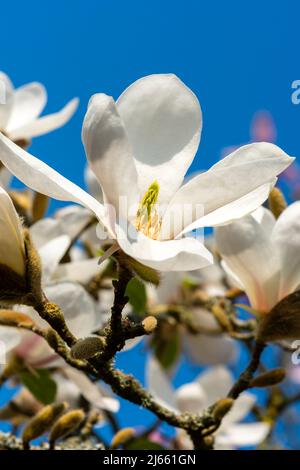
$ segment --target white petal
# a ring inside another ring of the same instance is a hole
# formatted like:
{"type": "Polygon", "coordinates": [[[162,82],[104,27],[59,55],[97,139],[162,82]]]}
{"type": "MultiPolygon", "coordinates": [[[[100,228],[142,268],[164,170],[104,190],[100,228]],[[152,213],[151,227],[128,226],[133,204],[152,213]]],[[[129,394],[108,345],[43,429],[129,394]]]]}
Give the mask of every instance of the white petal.
{"type": "Polygon", "coordinates": [[[14,348],[20,343],[21,339],[21,332],[16,329],[10,327],[0,326],[0,366],[6,363],[8,358],[7,358],[6,354],[14,348]],[[7,359],[5,360],[2,363],[2,359],[7,359]]]}
{"type": "Polygon", "coordinates": [[[95,174],[90,167],[90,166],[87,165],[85,169],[85,173],[84,175],[85,179],[85,183],[90,194],[96,199],[101,202],[103,202],[103,195],[101,187],[99,182],[95,174]]]}
{"type": "Polygon", "coordinates": [[[291,205],[281,214],[276,223],[272,236],[273,243],[278,247],[281,263],[280,293],[279,294],[280,299],[286,296],[294,291],[300,283],[300,272],[299,268],[300,258],[300,200],[291,205]]]}
{"type": "Polygon", "coordinates": [[[6,189],[8,189],[12,179],[12,175],[6,167],[2,167],[0,170],[0,186],[6,189]]]}
{"type": "Polygon", "coordinates": [[[274,216],[271,211],[263,206],[261,206],[253,212],[251,214],[254,218],[260,225],[265,231],[268,236],[270,236],[270,234],[274,228],[276,221],[275,217],[274,216]]]}
{"type": "Polygon", "coordinates": [[[196,364],[209,365],[224,363],[231,363],[236,359],[237,353],[235,342],[229,338],[221,336],[215,337],[213,335],[197,334],[186,334],[184,343],[186,351],[190,359],[196,364]]]}
{"type": "Polygon", "coordinates": [[[271,242],[270,237],[255,219],[250,215],[232,224],[222,227],[216,228],[216,239],[219,250],[222,256],[229,268],[240,280],[245,289],[253,308],[264,311],[269,311],[278,300],[279,274],[279,262],[275,247],[271,242]]]}
{"type": "Polygon", "coordinates": [[[98,266],[98,258],[92,258],[78,261],[74,261],[67,263],[59,264],[55,272],[52,277],[53,280],[67,281],[77,282],[83,284],[85,284],[91,280],[94,275],[99,273],[104,265],[98,266]]]}
{"type": "Polygon", "coordinates": [[[227,281],[230,286],[235,287],[243,291],[245,290],[245,287],[238,276],[232,270],[228,265],[225,260],[221,260],[221,265],[223,269],[225,272],[227,281]]]}
{"type": "Polygon", "coordinates": [[[9,196],[4,189],[0,187],[0,263],[5,265],[12,269],[18,274],[23,275],[25,271],[25,262],[24,260],[25,256],[21,222],[12,202],[9,196]]]}
{"type": "Polygon", "coordinates": [[[132,154],[132,150],[127,138],[126,132],[117,110],[114,102],[112,98],[103,94],[96,94],[90,100],[87,112],[83,124],[82,133],[82,137],[88,159],[91,167],[101,185],[106,200],[116,208],[118,214],[119,202],[119,197],[126,197],[129,208],[138,203],[139,199],[139,195],[137,185],[137,174],[132,154]]]}
{"type": "Polygon", "coordinates": [[[64,369],[64,372],[70,380],[74,382],[78,388],[80,392],[84,397],[91,405],[101,409],[110,411],[111,412],[118,412],[120,405],[118,400],[114,398],[108,396],[104,396],[98,383],[93,383],[84,373],[72,368],[68,367],[64,369]]]}
{"type": "Polygon", "coordinates": [[[52,275],[55,271],[61,259],[64,255],[70,243],[70,238],[66,235],[61,235],[42,246],[39,251],[40,258],[41,258],[43,274],[43,283],[45,283],[50,279],[52,275]]]}
{"type": "Polygon", "coordinates": [[[74,202],[89,208],[104,225],[111,231],[109,223],[107,221],[107,216],[104,207],[91,196],[79,187],[61,175],[43,162],[22,149],[0,133],[0,159],[7,168],[21,181],[32,189],[36,191],[59,200],[74,202]]]}
{"type": "Polygon", "coordinates": [[[147,386],[150,392],[158,402],[162,406],[166,407],[171,410],[176,411],[177,407],[175,393],[169,380],[167,376],[156,359],[151,355],[146,366],[146,380],[147,386]]]}
{"type": "Polygon", "coordinates": [[[161,241],[151,239],[145,236],[140,232],[136,232],[132,225],[129,230],[132,234],[132,238],[127,238],[126,234],[122,227],[118,225],[118,242],[123,251],[140,262],[145,265],[161,271],[181,271],[198,269],[213,263],[213,256],[205,247],[201,242],[193,238],[184,238],[177,240],[161,241]]]}
{"type": "Polygon", "coordinates": [[[140,190],[144,193],[152,182],[157,180],[160,186],[159,202],[169,201],[182,182],[186,172],[192,162],[198,148],[202,126],[202,115],[200,105],[196,97],[189,88],[184,85],[179,78],[172,74],[147,76],[136,81],[128,88],[124,92],[117,101],[118,110],[124,123],[129,140],[132,146],[138,172],[140,190]]]}
{"type": "Polygon", "coordinates": [[[244,392],[236,399],[232,408],[226,415],[223,420],[220,429],[223,430],[228,429],[232,424],[237,423],[243,419],[249,414],[253,407],[256,401],[256,397],[254,395],[247,392],[244,392]]]}
{"type": "Polygon", "coordinates": [[[8,76],[4,73],[0,71],[0,129],[5,130],[12,109],[13,103],[13,86],[8,76]]]}
{"type": "Polygon", "coordinates": [[[61,225],[59,221],[52,218],[45,218],[40,220],[30,227],[30,233],[34,244],[37,249],[41,248],[52,240],[64,234],[63,233],[61,225]]]}
{"type": "MultiPolygon", "coordinates": [[[[169,214],[173,212],[172,206],[175,206],[177,212],[184,209],[184,204],[192,204],[194,208],[194,222],[185,228],[184,232],[200,227],[213,226],[230,222],[253,211],[262,204],[267,197],[270,190],[276,181],[275,177],[291,164],[293,159],[275,145],[267,143],[254,143],[242,147],[219,162],[206,172],[198,175],[182,187],[175,195],[164,217],[162,231],[162,237],[170,228],[169,214]],[[204,218],[201,213],[201,204],[204,218]]],[[[182,227],[173,226],[175,236],[182,231],[182,227]]],[[[177,221],[181,220],[178,214],[177,221]]]]}
{"type": "Polygon", "coordinates": [[[56,212],[55,216],[60,222],[63,232],[69,235],[72,239],[77,236],[92,219],[93,215],[90,211],[84,208],[76,206],[70,205],[72,206],[67,206],[60,210],[56,212]]]}
{"type": "Polygon", "coordinates": [[[58,112],[41,117],[23,126],[16,129],[9,133],[10,137],[14,140],[25,138],[29,139],[45,134],[63,126],[69,121],[75,112],[78,106],[79,101],[76,97],[68,103],[58,112]]]}
{"type": "Polygon", "coordinates": [[[199,414],[204,410],[207,405],[207,397],[205,392],[202,388],[199,383],[195,382],[191,382],[183,385],[178,388],[175,393],[178,410],[183,413],[188,412],[192,413],[199,414]]]}
{"type": "Polygon", "coordinates": [[[131,339],[127,340],[126,340],[124,348],[123,347],[122,352],[124,352],[128,351],[132,349],[143,340],[143,337],[138,337],[134,338],[131,339]]]}
{"type": "Polygon", "coordinates": [[[5,130],[10,135],[14,135],[14,132],[23,127],[33,122],[40,114],[46,105],[47,99],[47,94],[43,85],[39,83],[34,82],[25,85],[15,90],[13,96],[13,106],[5,130]]]}
{"type": "Polygon", "coordinates": [[[207,395],[208,405],[212,405],[216,401],[221,398],[226,397],[233,383],[231,374],[228,369],[222,366],[216,366],[209,369],[200,375],[198,379],[198,382],[207,395]]]}
{"type": "Polygon", "coordinates": [[[46,287],[45,291],[47,298],[60,306],[64,315],[66,321],[70,329],[75,336],[82,338],[91,334],[95,330],[98,319],[95,304],[92,298],[81,285],[69,282],[64,282],[62,283],[50,285],[46,287]]]}
{"type": "Polygon", "coordinates": [[[227,443],[235,447],[255,446],[261,443],[267,437],[270,430],[270,425],[266,423],[260,422],[254,422],[256,423],[239,424],[230,426],[226,431],[226,434],[224,435],[224,439],[222,439],[223,436],[217,434],[216,438],[216,442],[220,444],[225,438],[227,443]]]}

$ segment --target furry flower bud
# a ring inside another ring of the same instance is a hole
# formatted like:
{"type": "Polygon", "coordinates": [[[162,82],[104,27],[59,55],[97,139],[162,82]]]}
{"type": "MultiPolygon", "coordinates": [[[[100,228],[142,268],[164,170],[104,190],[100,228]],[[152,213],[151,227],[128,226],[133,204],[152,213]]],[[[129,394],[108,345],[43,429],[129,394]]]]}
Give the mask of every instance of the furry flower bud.
{"type": "Polygon", "coordinates": [[[59,439],[66,436],[77,429],[83,421],[85,417],[85,413],[80,409],[75,409],[77,410],[72,410],[61,416],[56,422],[52,428],[50,434],[49,439],[50,443],[50,447],[54,447],[55,442],[59,439]]]}
{"type": "Polygon", "coordinates": [[[28,448],[29,442],[45,433],[54,423],[58,418],[68,407],[67,403],[63,402],[63,403],[48,405],[46,406],[31,419],[25,427],[22,434],[22,439],[24,448],[28,448]]]}
{"type": "Polygon", "coordinates": [[[117,432],[114,436],[111,442],[111,449],[115,449],[121,445],[125,445],[128,441],[134,437],[136,432],[133,428],[127,427],[129,428],[124,428],[117,432]]]}

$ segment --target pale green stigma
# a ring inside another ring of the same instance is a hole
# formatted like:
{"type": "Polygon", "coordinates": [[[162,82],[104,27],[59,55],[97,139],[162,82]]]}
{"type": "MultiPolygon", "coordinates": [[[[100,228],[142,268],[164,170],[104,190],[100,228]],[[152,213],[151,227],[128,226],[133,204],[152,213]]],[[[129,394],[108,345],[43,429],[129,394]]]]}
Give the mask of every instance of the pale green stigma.
{"type": "Polygon", "coordinates": [[[147,209],[148,216],[150,216],[153,207],[156,203],[158,198],[159,190],[159,185],[157,181],[154,181],[149,187],[144,195],[139,208],[143,208],[147,209]]]}
{"type": "Polygon", "coordinates": [[[149,187],[143,197],[139,206],[137,213],[135,227],[136,225],[137,230],[141,231],[148,237],[156,239],[158,236],[160,230],[161,222],[156,209],[155,206],[157,202],[159,193],[159,185],[157,181],[154,181],[149,187]]]}

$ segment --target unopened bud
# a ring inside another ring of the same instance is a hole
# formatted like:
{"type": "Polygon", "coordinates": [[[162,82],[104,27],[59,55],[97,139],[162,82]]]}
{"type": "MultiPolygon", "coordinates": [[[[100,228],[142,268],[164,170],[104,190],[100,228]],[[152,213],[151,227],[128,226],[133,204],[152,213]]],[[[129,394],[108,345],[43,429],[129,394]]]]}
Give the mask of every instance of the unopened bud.
{"type": "Polygon", "coordinates": [[[232,407],[235,401],[231,398],[223,398],[223,399],[218,400],[214,407],[213,412],[213,416],[216,421],[221,421],[225,415],[229,412],[232,407]]]}
{"type": "Polygon", "coordinates": [[[121,445],[125,444],[134,437],[136,433],[134,429],[127,427],[129,428],[124,428],[117,432],[114,436],[111,442],[111,449],[115,449],[121,445]]]}
{"type": "Polygon", "coordinates": [[[257,340],[260,342],[269,342],[287,339],[293,339],[299,337],[300,333],[300,292],[297,291],[282,299],[279,303],[274,306],[270,312],[263,315],[259,324],[257,335],[257,340]]]}
{"type": "Polygon", "coordinates": [[[232,326],[229,319],[224,310],[220,305],[216,304],[212,306],[211,310],[216,319],[222,328],[227,331],[232,331],[232,326]]]}
{"type": "Polygon", "coordinates": [[[49,200],[48,196],[38,192],[37,191],[34,195],[32,209],[32,217],[34,222],[36,222],[43,218],[47,210],[49,202],[49,200]]]}
{"type": "Polygon", "coordinates": [[[26,257],[26,265],[27,275],[28,289],[29,293],[33,295],[34,298],[42,300],[43,296],[41,285],[41,281],[42,271],[41,263],[39,255],[36,250],[31,239],[29,231],[26,229],[24,229],[23,234],[24,234],[24,238],[26,257]]]}
{"type": "Polygon", "coordinates": [[[105,347],[106,341],[104,337],[96,336],[91,336],[83,339],[79,339],[72,347],[71,350],[71,354],[73,358],[78,359],[88,359],[92,357],[98,353],[105,347]]]}
{"type": "Polygon", "coordinates": [[[143,327],[146,334],[151,334],[155,329],[157,325],[157,319],[153,316],[147,316],[142,322],[143,327]]]}
{"type": "Polygon", "coordinates": [[[269,195],[269,207],[276,219],[279,217],[282,212],[286,209],[287,205],[286,201],[280,189],[275,187],[271,191],[269,195]]]}
{"type": "Polygon", "coordinates": [[[243,291],[241,289],[237,288],[232,288],[228,290],[227,290],[225,294],[225,297],[228,299],[233,300],[242,295],[243,293],[243,291]]]}
{"type": "Polygon", "coordinates": [[[59,418],[54,425],[51,430],[49,438],[50,447],[53,447],[56,441],[61,438],[66,436],[77,429],[83,421],[85,417],[85,413],[80,409],[75,409],[77,410],[72,410],[68,412],[59,418]]]}
{"type": "Polygon", "coordinates": [[[10,326],[20,327],[21,326],[35,326],[35,324],[31,317],[23,313],[11,310],[0,310],[0,323],[1,325],[10,326]]]}
{"type": "Polygon", "coordinates": [[[251,387],[265,387],[272,386],[278,384],[284,380],[285,379],[286,373],[284,369],[282,368],[278,368],[266,372],[256,377],[251,381],[250,386],[251,387]]]}
{"type": "Polygon", "coordinates": [[[63,402],[63,403],[48,405],[46,406],[31,419],[25,427],[22,434],[22,439],[24,448],[27,448],[30,441],[40,436],[46,432],[54,423],[57,419],[68,407],[67,403],[63,402]]]}

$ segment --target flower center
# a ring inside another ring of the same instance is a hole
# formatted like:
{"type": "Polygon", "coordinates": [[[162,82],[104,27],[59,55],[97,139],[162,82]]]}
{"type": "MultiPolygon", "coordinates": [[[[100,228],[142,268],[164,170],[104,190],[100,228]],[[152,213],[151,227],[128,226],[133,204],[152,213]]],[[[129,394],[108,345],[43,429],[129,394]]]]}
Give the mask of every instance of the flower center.
{"type": "Polygon", "coordinates": [[[161,226],[161,219],[155,206],[158,198],[159,190],[159,184],[155,180],[149,187],[143,197],[141,201],[136,215],[135,224],[135,228],[140,231],[149,238],[156,239],[158,238],[161,226]]]}

